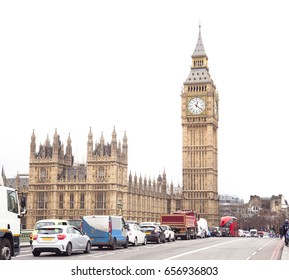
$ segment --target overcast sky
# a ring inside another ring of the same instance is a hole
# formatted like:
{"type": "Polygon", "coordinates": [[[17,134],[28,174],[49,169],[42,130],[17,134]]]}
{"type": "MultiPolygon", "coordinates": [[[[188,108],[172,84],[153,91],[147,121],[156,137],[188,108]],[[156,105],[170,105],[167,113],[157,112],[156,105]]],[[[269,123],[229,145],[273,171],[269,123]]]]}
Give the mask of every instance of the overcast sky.
{"type": "Polygon", "coordinates": [[[165,169],[169,182],[182,185],[182,157],[181,94],[183,83],[190,73],[191,57],[196,45],[200,22],[205,50],[209,59],[210,74],[216,85],[219,93],[219,127],[218,134],[219,150],[218,179],[219,193],[239,196],[247,201],[250,195],[268,196],[282,194],[289,200],[288,176],[289,166],[288,106],[289,94],[288,86],[289,44],[288,36],[289,16],[284,1],[167,1],[126,1],[0,1],[0,100],[1,108],[0,165],[4,167],[7,177],[13,177],[18,173],[29,173],[29,154],[31,135],[35,131],[37,147],[49,137],[52,144],[55,128],[65,145],[70,132],[75,162],[85,162],[88,134],[91,126],[94,142],[99,141],[102,131],[106,142],[110,142],[114,126],[118,140],[122,141],[125,130],[128,138],[129,158],[128,169],[134,174],[155,178],[165,169]]]}

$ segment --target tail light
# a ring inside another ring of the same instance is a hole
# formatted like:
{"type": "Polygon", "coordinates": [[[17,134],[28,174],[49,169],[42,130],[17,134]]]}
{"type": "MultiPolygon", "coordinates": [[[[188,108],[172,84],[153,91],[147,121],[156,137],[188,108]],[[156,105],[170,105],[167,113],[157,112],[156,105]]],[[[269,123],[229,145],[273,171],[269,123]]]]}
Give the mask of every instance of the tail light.
{"type": "MultiPolygon", "coordinates": [[[[33,237],[33,240],[37,240],[38,236],[36,233],[33,237]]],[[[32,236],[31,235],[31,237],[32,237],[32,236]]]]}
{"type": "Polygon", "coordinates": [[[58,240],[64,240],[66,237],[66,235],[64,234],[58,234],[57,236],[58,240]]]}

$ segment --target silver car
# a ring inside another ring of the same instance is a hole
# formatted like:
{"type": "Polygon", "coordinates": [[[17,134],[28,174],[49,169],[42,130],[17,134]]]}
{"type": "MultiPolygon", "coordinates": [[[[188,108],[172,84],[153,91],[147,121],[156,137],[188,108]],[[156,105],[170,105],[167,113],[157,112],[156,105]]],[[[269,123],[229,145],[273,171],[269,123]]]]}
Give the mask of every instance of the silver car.
{"type": "Polygon", "coordinates": [[[146,245],[147,242],[146,235],[145,233],[141,231],[140,227],[136,224],[128,224],[128,231],[129,243],[133,245],[133,246],[137,246],[139,244],[146,245]]]}
{"type": "Polygon", "coordinates": [[[55,226],[44,226],[40,228],[37,234],[33,236],[32,248],[32,252],[34,256],[39,256],[43,252],[53,252],[58,255],[63,254],[68,256],[75,252],[83,251],[85,253],[89,253],[91,250],[91,242],[89,237],[78,229],[76,226],[68,225],[59,225],[55,226]]]}

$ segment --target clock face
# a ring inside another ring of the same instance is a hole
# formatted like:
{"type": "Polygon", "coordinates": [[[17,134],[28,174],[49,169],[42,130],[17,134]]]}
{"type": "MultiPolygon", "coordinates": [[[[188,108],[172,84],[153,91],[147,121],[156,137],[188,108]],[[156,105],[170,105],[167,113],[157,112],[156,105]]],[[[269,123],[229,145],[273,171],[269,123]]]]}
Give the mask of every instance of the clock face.
{"type": "Polygon", "coordinates": [[[189,111],[193,114],[199,114],[203,112],[205,108],[205,101],[201,98],[198,97],[191,99],[189,103],[188,102],[188,107],[189,111]]]}

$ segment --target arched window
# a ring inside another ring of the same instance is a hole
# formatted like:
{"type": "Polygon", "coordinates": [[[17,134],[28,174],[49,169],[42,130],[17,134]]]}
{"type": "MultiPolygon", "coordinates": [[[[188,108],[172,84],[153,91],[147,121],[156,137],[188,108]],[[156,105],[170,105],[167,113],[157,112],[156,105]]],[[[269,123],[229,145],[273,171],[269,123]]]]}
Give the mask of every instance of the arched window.
{"type": "Polygon", "coordinates": [[[70,193],[70,209],[74,209],[74,193],[70,193]]]}
{"type": "Polygon", "coordinates": [[[46,177],[46,169],[45,168],[41,168],[40,171],[40,179],[41,181],[45,181],[46,177]]]}
{"type": "Polygon", "coordinates": [[[99,171],[98,176],[101,182],[102,181],[103,181],[105,176],[104,172],[104,168],[103,167],[99,167],[99,171]]]}

